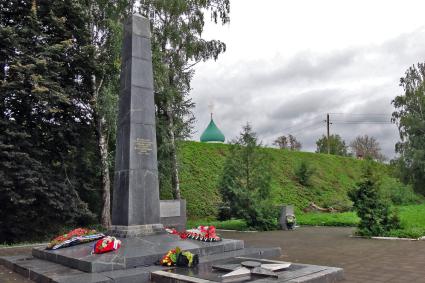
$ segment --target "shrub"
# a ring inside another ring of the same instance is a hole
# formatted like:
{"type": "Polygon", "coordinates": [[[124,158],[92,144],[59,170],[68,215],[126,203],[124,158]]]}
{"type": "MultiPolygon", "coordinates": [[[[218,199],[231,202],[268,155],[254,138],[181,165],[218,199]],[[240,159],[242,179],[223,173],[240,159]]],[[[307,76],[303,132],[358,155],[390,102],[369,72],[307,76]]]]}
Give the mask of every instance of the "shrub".
{"type": "Polygon", "coordinates": [[[380,187],[383,194],[386,199],[395,205],[406,205],[420,203],[422,199],[419,195],[414,192],[411,186],[405,185],[400,182],[396,179],[387,177],[382,179],[380,182],[380,187]]]}
{"type": "Polygon", "coordinates": [[[230,206],[227,206],[223,205],[218,207],[218,215],[217,220],[223,221],[230,220],[232,215],[230,206]]]}
{"type": "Polygon", "coordinates": [[[371,166],[367,166],[362,181],[359,183],[357,188],[349,192],[349,197],[354,202],[353,206],[361,220],[358,225],[358,234],[364,236],[382,236],[386,234],[392,229],[396,229],[400,227],[400,222],[397,213],[392,212],[389,204],[381,193],[378,183],[377,177],[372,170],[371,166]]]}
{"type": "Polygon", "coordinates": [[[314,170],[306,161],[302,160],[296,168],[294,173],[297,178],[299,183],[304,186],[306,186],[310,185],[310,181],[311,177],[314,173],[314,170]]]}

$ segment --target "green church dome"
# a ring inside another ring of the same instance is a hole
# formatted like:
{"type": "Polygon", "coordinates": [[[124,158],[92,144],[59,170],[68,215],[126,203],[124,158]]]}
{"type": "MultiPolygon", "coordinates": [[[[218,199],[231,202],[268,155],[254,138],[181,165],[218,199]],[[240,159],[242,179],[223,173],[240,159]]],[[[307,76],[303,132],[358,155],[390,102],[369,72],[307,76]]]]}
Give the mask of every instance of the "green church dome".
{"type": "Polygon", "coordinates": [[[214,122],[212,118],[208,126],[202,134],[200,138],[200,141],[203,142],[223,142],[225,141],[225,137],[221,131],[218,128],[214,122]]]}

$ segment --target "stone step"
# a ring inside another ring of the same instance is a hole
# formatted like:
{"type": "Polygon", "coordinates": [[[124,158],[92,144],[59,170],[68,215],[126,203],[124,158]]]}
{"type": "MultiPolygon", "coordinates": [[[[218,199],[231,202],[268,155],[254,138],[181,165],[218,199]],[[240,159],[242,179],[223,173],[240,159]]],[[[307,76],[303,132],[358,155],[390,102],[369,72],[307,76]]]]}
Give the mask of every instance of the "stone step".
{"type": "MultiPolygon", "coordinates": [[[[30,255],[23,255],[21,256],[16,256],[0,257],[0,264],[4,265],[10,269],[36,282],[43,283],[116,283],[146,283],[150,282],[151,272],[164,270],[168,268],[160,266],[148,266],[95,273],[88,273],[53,262],[33,257],[30,255]]],[[[240,250],[228,251],[218,254],[208,255],[200,257],[200,262],[205,263],[229,258],[239,256],[270,258],[275,258],[280,256],[280,248],[246,248],[240,250]]]]}
{"type": "Polygon", "coordinates": [[[104,277],[98,274],[90,274],[74,269],[55,263],[35,258],[31,256],[12,256],[1,258],[1,261],[5,266],[27,278],[36,282],[73,282],[71,281],[62,281],[63,279],[78,278],[79,282],[109,282],[106,277],[104,277]]]}
{"type": "Polygon", "coordinates": [[[179,236],[167,234],[158,234],[158,235],[139,237],[141,238],[121,238],[122,243],[121,248],[116,251],[104,254],[92,254],[93,247],[94,243],[88,243],[62,249],[54,250],[45,250],[44,247],[34,248],[31,254],[37,258],[54,262],[89,273],[96,273],[152,265],[162,257],[168,250],[179,247],[183,250],[189,251],[200,256],[206,256],[244,249],[244,242],[240,240],[224,239],[219,242],[203,242],[189,239],[185,240],[181,240],[179,236]]]}
{"type": "Polygon", "coordinates": [[[0,263],[4,265],[10,269],[31,280],[40,283],[107,283],[120,282],[124,283],[129,282],[150,282],[150,276],[151,272],[165,269],[165,267],[158,266],[142,267],[124,270],[120,270],[100,273],[88,273],[52,262],[35,258],[31,256],[10,256],[8,257],[0,257],[0,263]]]}

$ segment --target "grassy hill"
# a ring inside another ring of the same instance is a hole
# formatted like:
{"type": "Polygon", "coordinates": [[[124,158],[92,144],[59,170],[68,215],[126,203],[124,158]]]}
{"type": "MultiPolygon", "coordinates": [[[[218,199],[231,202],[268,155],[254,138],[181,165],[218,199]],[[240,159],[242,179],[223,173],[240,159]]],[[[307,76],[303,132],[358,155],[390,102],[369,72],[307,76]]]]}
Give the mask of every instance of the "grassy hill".
{"type": "MultiPolygon", "coordinates": [[[[355,186],[355,183],[359,180],[364,162],[353,158],[305,152],[299,152],[270,148],[263,149],[270,153],[270,161],[272,165],[272,196],[274,204],[293,204],[299,209],[306,207],[312,202],[325,207],[331,206],[336,208],[341,207],[350,207],[351,203],[347,196],[347,191],[355,186]],[[315,172],[311,178],[311,185],[307,186],[300,185],[294,173],[294,170],[302,160],[313,168],[315,172]]],[[[195,142],[183,142],[180,146],[181,185],[182,197],[187,200],[188,217],[193,218],[204,218],[215,217],[217,213],[217,208],[221,200],[218,190],[218,185],[229,145],[223,144],[211,144],[195,142]]],[[[390,190],[395,187],[411,192],[410,188],[404,186],[390,176],[390,169],[387,165],[376,164],[383,177],[383,186],[390,190]]],[[[161,199],[171,199],[171,192],[162,190],[161,199]]]]}

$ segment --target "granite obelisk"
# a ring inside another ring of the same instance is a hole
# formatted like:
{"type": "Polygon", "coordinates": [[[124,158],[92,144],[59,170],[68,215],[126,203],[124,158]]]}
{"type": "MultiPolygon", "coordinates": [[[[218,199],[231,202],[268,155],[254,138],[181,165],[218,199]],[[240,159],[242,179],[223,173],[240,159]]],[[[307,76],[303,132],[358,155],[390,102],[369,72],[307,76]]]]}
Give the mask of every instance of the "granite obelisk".
{"type": "Polygon", "coordinates": [[[155,110],[153,88],[152,58],[150,36],[150,25],[149,20],[136,14],[129,17],[124,26],[124,38],[122,52],[122,61],[120,81],[120,92],[115,165],[114,184],[111,234],[123,237],[131,237],[152,234],[162,229],[160,222],[159,189],[157,161],[157,151],[155,121],[155,110]]]}

